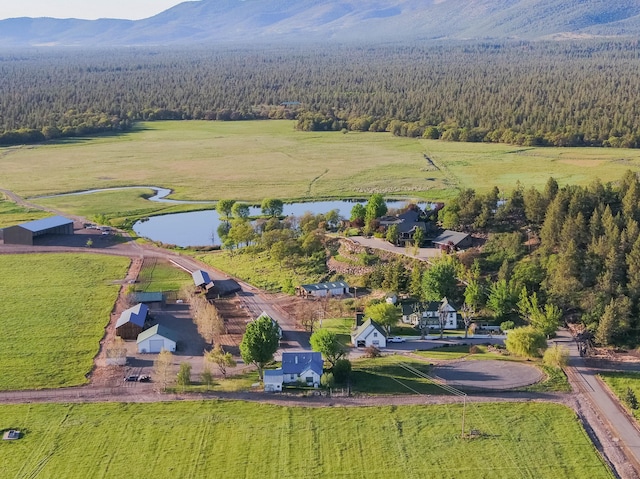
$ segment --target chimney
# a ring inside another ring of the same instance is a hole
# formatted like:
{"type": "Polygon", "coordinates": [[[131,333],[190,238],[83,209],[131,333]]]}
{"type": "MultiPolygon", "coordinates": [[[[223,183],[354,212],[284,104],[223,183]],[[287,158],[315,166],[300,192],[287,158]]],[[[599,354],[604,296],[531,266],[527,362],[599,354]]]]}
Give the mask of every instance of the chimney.
{"type": "Polygon", "coordinates": [[[356,312],[356,328],[362,325],[364,321],[364,313],[362,312],[356,312]]]}

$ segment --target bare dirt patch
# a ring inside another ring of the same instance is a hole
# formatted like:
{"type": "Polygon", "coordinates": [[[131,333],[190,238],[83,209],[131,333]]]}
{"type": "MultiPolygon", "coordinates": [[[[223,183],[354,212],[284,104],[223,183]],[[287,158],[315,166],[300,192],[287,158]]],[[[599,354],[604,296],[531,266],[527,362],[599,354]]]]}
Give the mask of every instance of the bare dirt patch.
{"type": "Polygon", "coordinates": [[[247,323],[252,319],[247,310],[243,307],[238,297],[215,299],[213,303],[224,320],[225,330],[225,334],[221,336],[220,343],[226,352],[229,352],[235,356],[239,356],[239,345],[246,328],[247,323]]]}
{"type": "Polygon", "coordinates": [[[471,361],[462,360],[439,365],[432,371],[434,375],[443,379],[450,385],[466,390],[502,390],[513,389],[537,383],[545,376],[537,367],[517,362],[493,360],[471,361]]]}

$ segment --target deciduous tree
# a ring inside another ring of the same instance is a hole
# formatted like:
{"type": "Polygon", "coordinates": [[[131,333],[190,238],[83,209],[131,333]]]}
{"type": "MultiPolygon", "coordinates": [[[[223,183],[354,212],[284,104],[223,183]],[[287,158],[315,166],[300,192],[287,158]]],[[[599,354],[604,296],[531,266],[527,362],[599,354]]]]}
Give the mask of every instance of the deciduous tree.
{"type": "Polygon", "coordinates": [[[248,324],[244,335],[240,345],[241,356],[245,363],[250,364],[254,364],[258,369],[259,377],[262,381],[264,366],[268,363],[272,361],[279,344],[279,335],[277,326],[268,316],[262,316],[248,324]]]}
{"type": "Polygon", "coordinates": [[[311,335],[310,340],[311,347],[313,351],[320,352],[333,368],[335,366],[336,362],[343,358],[346,354],[342,346],[339,342],[335,333],[326,329],[321,329],[316,331],[311,335]]]}
{"type": "Polygon", "coordinates": [[[384,302],[368,306],[364,312],[365,316],[369,317],[387,329],[390,334],[391,327],[396,325],[400,318],[402,312],[395,305],[384,302]]]}

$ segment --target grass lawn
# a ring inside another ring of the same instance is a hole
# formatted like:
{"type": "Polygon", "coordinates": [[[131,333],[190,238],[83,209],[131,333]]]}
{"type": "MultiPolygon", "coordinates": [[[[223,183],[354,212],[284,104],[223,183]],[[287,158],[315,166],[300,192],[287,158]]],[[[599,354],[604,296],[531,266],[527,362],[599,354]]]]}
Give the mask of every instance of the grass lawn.
{"type": "Polygon", "coordinates": [[[4,200],[0,194],[0,228],[16,225],[21,223],[35,220],[50,216],[53,214],[44,211],[29,209],[21,207],[10,201],[4,200]]]}
{"type": "Polygon", "coordinates": [[[414,354],[425,358],[439,360],[449,360],[458,359],[469,356],[469,346],[451,346],[447,347],[442,347],[434,349],[421,351],[415,351],[414,354]]]}
{"type": "Polygon", "coordinates": [[[2,309],[0,320],[3,326],[3,333],[0,337],[0,390],[65,387],[87,383],[85,375],[90,371],[119,289],[112,281],[124,278],[129,262],[126,258],[85,254],[31,254],[27,255],[0,255],[0,269],[3,273],[3,283],[0,289],[0,302],[2,309]]]}
{"type": "MultiPolygon", "coordinates": [[[[640,373],[636,372],[615,372],[600,372],[599,376],[609,387],[619,399],[621,403],[626,405],[625,399],[628,387],[635,393],[636,397],[640,399],[640,373]]],[[[640,420],[640,410],[631,410],[627,404],[627,409],[632,413],[636,420],[640,420]]]]}
{"type": "Polygon", "coordinates": [[[399,355],[387,355],[378,358],[370,359],[357,359],[352,361],[352,388],[354,392],[373,394],[413,394],[418,393],[432,395],[448,395],[445,391],[438,386],[433,384],[430,380],[418,377],[401,367],[398,363],[405,363],[429,375],[430,365],[426,362],[399,355]]]}
{"type": "Polygon", "coordinates": [[[80,478],[181,478],[372,478],[399,479],[424,477],[460,479],[567,478],[605,479],[613,477],[599,457],[573,412],[564,406],[549,404],[477,404],[467,406],[467,424],[486,434],[478,439],[460,440],[461,405],[437,406],[332,408],[291,408],[240,402],[194,401],[140,404],[83,404],[71,405],[39,404],[3,406],[0,410],[0,429],[15,427],[26,432],[24,438],[16,442],[0,441],[0,473],[1,477],[80,478]]]}
{"type": "Polygon", "coordinates": [[[135,291],[148,292],[156,292],[179,291],[183,286],[191,284],[192,280],[191,276],[182,270],[165,262],[152,260],[150,261],[145,261],[138,277],[138,281],[135,285],[135,291]]]}
{"type": "Polygon", "coordinates": [[[232,252],[226,251],[202,254],[194,254],[194,257],[201,261],[262,289],[273,292],[283,291],[293,293],[293,289],[296,285],[320,282],[321,275],[309,273],[301,266],[293,270],[288,267],[284,267],[276,261],[269,258],[268,252],[263,252],[256,254],[245,253],[241,250],[232,252]]]}
{"type": "Polygon", "coordinates": [[[326,197],[362,197],[374,193],[445,200],[459,188],[472,187],[482,191],[495,185],[510,192],[518,180],[525,186],[543,187],[550,174],[561,184],[584,184],[599,176],[603,181],[618,180],[628,168],[637,169],[640,164],[640,150],[592,148],[530,148],[499,144],[459,143],[394,137],[389,133],[300,132],[294,130],[294,121],[277,121],[215,122],[196,121],[139,123],[134,131],[118,136],[90,138],[37,146],[2,148],[3,186],[26,197],[104,187],[147,185],[172,188],[176,199],[210,200],[224,198],[252,201],[259,201],[266,197],[289,199],[304,199],[326,197]],[[424,156],[433,160],[438,169],[431,168],[424,156]]]}
{"type": "Polygon", "coordinates": [[[322,329],[327,329],[336,334],[338,341],[343,345],[346,349],[351,342],[351,333],[352,329],[355,324],[354,318],[328,318],[322,320],[322,329]]]}

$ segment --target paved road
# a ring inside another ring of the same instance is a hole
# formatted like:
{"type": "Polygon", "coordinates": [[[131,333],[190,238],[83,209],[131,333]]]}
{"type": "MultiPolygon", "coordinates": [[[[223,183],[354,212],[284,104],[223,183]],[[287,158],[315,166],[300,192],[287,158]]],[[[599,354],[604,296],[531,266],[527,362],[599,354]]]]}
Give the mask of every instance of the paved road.
{"type": "Polygon", "coordinates": [[[602,420],[609,428],[611,434],[624,451],[636,471],[640,471],[640,432],[637,427],[634,420],[629,417],[617,401],[610,394],[603,384],[597,377],[597,371],[588,367],[584,359],[580,356],[575,342],[568,331],[562,329],[554,342],[567,347],[570,352],[569,364],[566,369],[570,381],[576,390],[585,396],[599,415],[602,420]]]}

